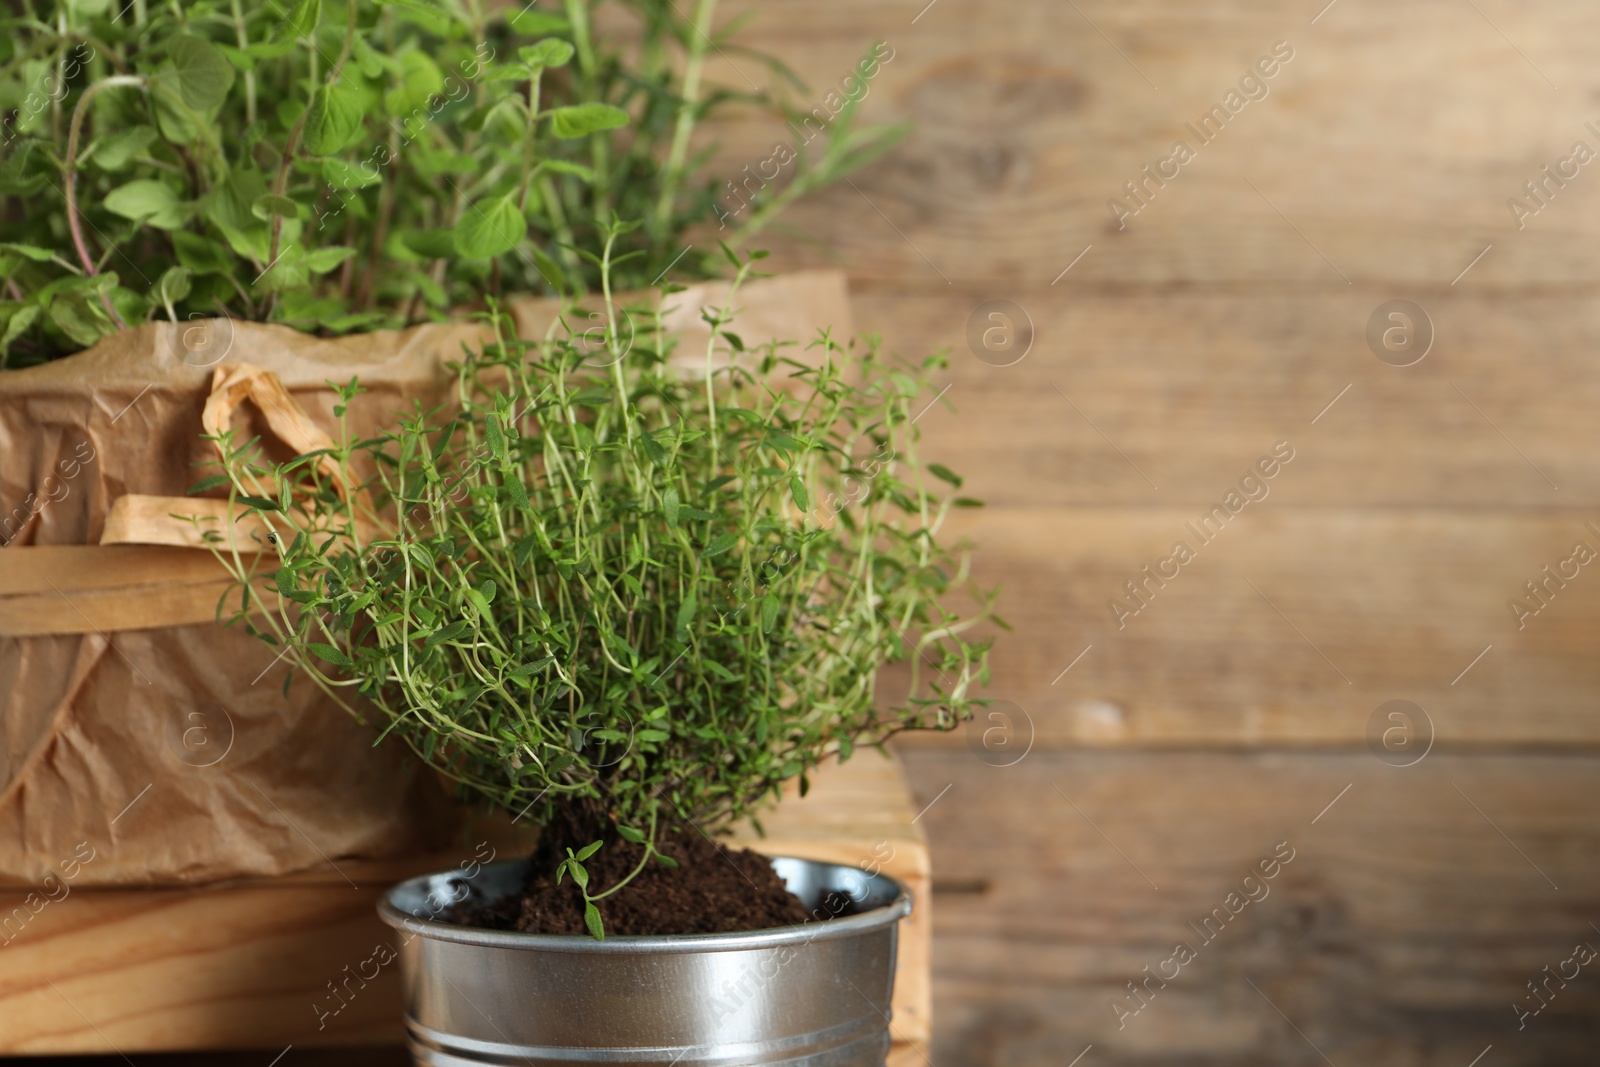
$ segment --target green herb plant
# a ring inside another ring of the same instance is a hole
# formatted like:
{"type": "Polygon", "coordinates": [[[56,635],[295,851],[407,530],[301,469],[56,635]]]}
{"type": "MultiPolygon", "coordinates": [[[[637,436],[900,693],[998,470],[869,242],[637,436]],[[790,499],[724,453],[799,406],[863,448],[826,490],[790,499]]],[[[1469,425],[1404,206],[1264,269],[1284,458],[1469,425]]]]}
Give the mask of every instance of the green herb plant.
{"type": "MultiPolygon", "coordinates": [[[[703,75],[708,52],[728,46],[734,26],[714,29],[715,0],[699,0],[685,13],[675,0],[567,0],[537,7],[458,0],[23,0],[0,19],[0,368],[74,352],[125,326],[150,320],[226,316],[336,334],[439,318],[503,292],[581,292],[599,284],[595,266],[577,250],[598,247],[613,216],[640,220],[618,251],[611,282],[626,289],[646,285],[671,266],[692,276],[714,268],[699,252],[688,256],[685,233],[716,215],[710,148],[694,146],[697,126],[730,103],[784,111],[773,94],[712,86],[703,75]]],[[[899,128],[859,128],[852,106],[796,167],[782,204],[868,161],[899,136],[899,128]]],[[[725,238],[738,243],[771,218],[756,212],[725,238]]]]}
{"type": "MultiPolygon", "coordinates": [[[[571,839],[560,872],[578,880],[592,933],[604,930],[597,903],[626,884],[591,888],[583,863],[605,841],[645,846],[635,874],[654,858],[664,829],[721,824],[748,815],[797,775],[802,793],[817,763],[914,728],[951,729],[973,709],[972,685],[987,680],[987,641],[962,636],[990,614],[991,596],[971,586],[963,557],[939,536],[951,509],[976,503],[953,495],[961,479],[943,466],[918,464],[913,413],[927,404],[940,356],[911,367],[889,360],[876,339],[846,345],[825,331],[807,345],[773,342],[750,351],[733,328],[738,291],[758,259],[729,254],[736,291],[728,306],[704,312],[711,339],[685,373],[657,316],[637,323],[629,349],[610,298],[604,359],[554,331],[536,343],[513,340],[493,314],[494,341],[463,356],[454,404],[408,415],[396,431],[283,463],[265,461],[256,442],[220,438],[225,470],[196,488],[222,487],[271,531],[264,544],[249,545],[228,529],[205,533],[238,582],[225,613],[283,650],[290,663],[358,715],[370,715],[448,778],[513,814],[528,811],[571,839]],[[909,662],[909,690],[894,700],[877,692],[879,667],[909,662]],[[961,589],[974,593],[976,610],[961,617],[948,604],[961,589]]],[[[605,281],[629,227],[610,230],[593,265],[605,281]]],[[[355,381],[339,388],[345,405],[361,391],[355,381]]]]}

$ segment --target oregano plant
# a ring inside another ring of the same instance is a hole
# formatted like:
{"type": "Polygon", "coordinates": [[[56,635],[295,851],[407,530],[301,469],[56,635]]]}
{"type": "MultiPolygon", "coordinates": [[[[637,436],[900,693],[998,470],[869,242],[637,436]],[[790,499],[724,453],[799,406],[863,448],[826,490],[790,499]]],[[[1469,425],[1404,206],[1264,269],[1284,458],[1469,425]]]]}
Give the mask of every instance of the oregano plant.
{"type": "MultiPolygon", "coordinates": [[[[598,284],[597,268],[578,250],[597,247],[613,216],[641,220],[621,241],[611,281],[623,289],[651,284],[667,267],[702,277],[716,267],[685,234],[716,217],[710,147],[695,140],[696,129],[730,103],[787,114],[787,94],[714,86],[703,77],[706,55],[731,42],[715,25],[713,0],[571,0],[539,5],[491,5],[472,0],[29,0],[0,18],[0,368],[81,350],[116,329],[150,320],[229,316],[333,335],[449,316],[501,293],[582,292],[598,284]]],[[[899,127],[859,128],[853,101],[793,168],[794,179],[768,206],[775,208],[871,159],[899,137],[899,127]]],[[[759,210],[722,235],[737,245],[772,217],[759,210]]],[[[769,65],[780,87],[792,76],[775,61],[769,65]]]]}
{"type": "MultiPolygon", "coordinates": [[[[736,286],[728,306],[705,311],[711,339],[687,374],[657,316],[642,316],[626,349],[610,302],[609,360],[558,336],[521,342],[491,313],[494,341],[462,356],[453,403],[411,413],[391,432],[276,464],[231,432],[218,439],[225,469],[196,488],[222,488],[267,531],[249,544],[238,527],[200,526],[238,583],[226,614],[281,649],[295,669],[470,792],[513,814],[528,812],[570,837],[556,876],[578,881],[591,933],[603,933],[597,904],[654,860],[663,831],[739,819],[820,764],[914,728],[951,729],[972,711],[974,686],[987,680],[987,642],[968,633],[988,615],[993,596],[971,586],[963,556],[942,531],[952,508],[973,506],[948,468],[918,463],[915,416],[937,392],[927,382],[943,358],[906,366],[890,359],[875,338],[847,343],[830,335],[749,349],[732,327],[739,291],[755,261],[729,255],[736,286]],[[610,840],[644,846],[635,872],[612,886],[591,885],[583,862],[610,840]],[[908,690],[880,693],[880,667],[906,662],[908,690]],[[958,613],[963,590],[974,595],[970,612],[958,613]]],[[[630,228],[615,226],[596,259],[603,277],[630,228]]],[[[339,415],[362,388],[354,380],[341,386],[339,415]]]]}

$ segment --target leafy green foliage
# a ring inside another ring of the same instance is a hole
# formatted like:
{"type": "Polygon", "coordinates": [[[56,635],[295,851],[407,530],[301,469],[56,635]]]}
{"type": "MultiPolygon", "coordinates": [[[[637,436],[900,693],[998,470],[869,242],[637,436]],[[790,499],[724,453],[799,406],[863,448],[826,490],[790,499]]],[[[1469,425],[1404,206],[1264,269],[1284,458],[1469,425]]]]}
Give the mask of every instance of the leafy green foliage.
{"type": "MultiPolygon", "coordinates": [[[[914,369],[887,362],[874,340],[845,349],[825,333],[804,350],[776,343],[750,354],[754,367],[729,366],[728,311],[710,316],[712,339],[700,380],[673,363],[658,316],[638,311],[634,347],[607,368],[567,340],[500,341],[463,357],[458,405],[408,417],[397,431],[372,440],[342,440],[330,453],[273,465],[250,443],[221,438],[232,496],[274,530],[263,557],[232,553],[224,529],[208,535],[245,593],[235,616],[285,650],[290,663],[357,711],[374,707],[383,727],[451,778],[506,809],[593,827],[653,850],[658,828],[738,817],[834,752],[843,757],[912,727],[952,728],[972,710],[969,686],[987,680],[987,642],[961,636],[988,613],[959,619],[946,605],[968,582],[963,564],[938,537],[952,502],[917,460],[914,413],[926,404],[937,357],[914,369]],[[800,505],[860,479],[871,454],[870,490],[823,520],[800,505]],[[911,688],[897,701],[877,693],[880,666],[907,661],[911,688]],[[342,496],[327,478],[328,460],[363,490],[342,496]]],[[[584,849],[561,864],[593,902],[608,893],[587,885],[584,849]]]]}
{"type": "MultiPolygon", "coordinates": [[[[732,43],[712,22],[715,0],[570,0],[548,9],[447,0],[172,0],[168,4],[42,0],[0,15],[0,264],[0,368],[73,352],[120,327],[155,318],[229,317],[276,322],[327,334],[441,318],[503,292],[583,292],[599,281],[592,250],[613,217],[644,224],[621,238],[612,281],[622,289],[643,287],[672,265],[681,277],[705,276],[721,268],[697,251],[683,256],[690,228],[716,222],[717,179],[704,170],[709,153],[689,152],[695,126],[734,102],[788,114],[777,95],[715,87],[701,77],[707,53],[732,43]],[[602,8],[608,25],[632,23],[613,43],[595,33],[602,8]],[[318,254],[329,247],[353,250],[329,270],[318,254]],[[188,286],[161,283],[175,266],[189,270],[188,286]]],[[[862,162],[893,137],[853,126],[853,112],[840,116],[783,193],[723,236],[736,243],[794,197],[862,162]]]]}

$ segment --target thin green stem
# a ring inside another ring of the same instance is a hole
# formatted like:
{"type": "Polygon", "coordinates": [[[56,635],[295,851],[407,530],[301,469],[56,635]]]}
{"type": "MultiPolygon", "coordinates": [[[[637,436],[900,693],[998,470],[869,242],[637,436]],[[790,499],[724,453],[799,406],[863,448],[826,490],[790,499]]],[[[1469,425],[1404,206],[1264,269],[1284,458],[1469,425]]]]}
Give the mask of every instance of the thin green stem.
{"type": "Polygon", "coordinates": [[[671,231],[678,191],[682,181],[691,138],[698,117],[700,86],[717,0],[699,0],[688,43],[682,94],[674,127],[673,136],[664,169],[660,193],[651,222],[651,234],[658,241],[671,231]]]}
{"type": "Polygon", "coordinates": [[[652,806],[650,813],[649,831],[644,846],[643,854],[634,869],[624,878],[609,889],[595,895],[584,894],[589,902],[601,900],[621,890],[638,876],[652,857],[656,855],[655,840],[658,807],[652,806]]]}
{"type": "MultiPolygon", "coordinates": [[[[104,90],[121,87],[145,87],[148,81],[142,76],[118,75],[103,79],[88,87],[80,97],[71,118],[64,168],[66,208],[70,233],[85,274],[90,277],[98,276],[98,269],[88,250],[83,234],[76,193],[77,157],[83,123],[92,100],[104,90]]],[[[101,302],[111,318],[119,327],[124,328],[128,325],[112,304],[107,293],[102,289],[100,293],[101,302]]]]}

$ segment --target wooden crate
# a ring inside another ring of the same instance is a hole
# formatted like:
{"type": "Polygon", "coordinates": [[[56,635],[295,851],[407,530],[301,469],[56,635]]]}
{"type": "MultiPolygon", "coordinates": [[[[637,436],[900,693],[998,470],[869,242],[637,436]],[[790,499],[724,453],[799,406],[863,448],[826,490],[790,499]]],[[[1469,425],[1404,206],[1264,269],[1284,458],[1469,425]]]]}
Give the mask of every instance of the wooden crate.
{"type": "MultiPolygon", "coordinates": [[[[453,867],[479,841],[492,839],[500,856],[527,848],[527,836],[505,826],[474,827],[474,842],[459,853],[384,861],[352,861],[285,877],[198,888],[78,890],[45,906],[0,950],[0,1054],[116,1053],[390,1044],[403,1040],[399,972],[391,965],[342,1001],[330,989],[360,969],[392,932],[375,916],[375,901],[386,887],[408,876],[453,867]]],[[[892,1026],[896,1040],[921,1046],[928,1038],[930,1015],[930,872],[926,845],[898,764],[869,752],[817,772],[808,797],[789,796],[763,820],[767,838],[742,830],[740,841],[768,852],[880,868],[907,883],[914,896],[914,913],[902,926],[892,1026]]],[[[27,890],[0,890],[0,917],[22,905],[27,890]]]]}

